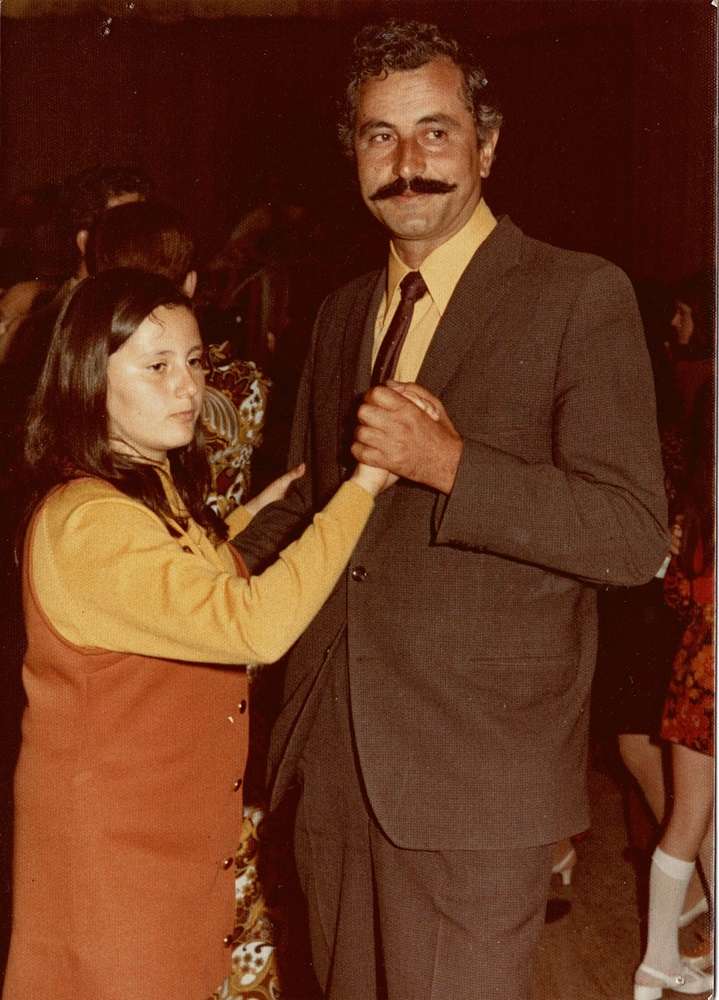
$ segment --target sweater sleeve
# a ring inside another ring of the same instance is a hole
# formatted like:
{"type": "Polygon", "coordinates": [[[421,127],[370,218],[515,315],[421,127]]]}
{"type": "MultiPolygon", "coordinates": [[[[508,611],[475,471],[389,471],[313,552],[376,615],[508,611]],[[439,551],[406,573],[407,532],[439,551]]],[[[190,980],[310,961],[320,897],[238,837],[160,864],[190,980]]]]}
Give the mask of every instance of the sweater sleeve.
{"type": "Polygon", "coordinates": [[[233,537],[246,528],[252,519],[246,508],[241,505],[236,508],[224,519],[229,529],[229,538],[233,537]]]}
{"type": "Polygon", "coordinates": [[[30,551],[30,577],[41,608],[62,637],[76,645],[194,662],[237,663],[274,661],[284,655],[322,606],[343,570],[373,508],[373,499],[355,483],[345,483],[297,541],[286,547],[264,572],[247,580],[213,562],[183,540],[171,537],[160,520],[142,504],[105,487],[73,494],[72,484],[49,497],[36,517],[30,551]]]}

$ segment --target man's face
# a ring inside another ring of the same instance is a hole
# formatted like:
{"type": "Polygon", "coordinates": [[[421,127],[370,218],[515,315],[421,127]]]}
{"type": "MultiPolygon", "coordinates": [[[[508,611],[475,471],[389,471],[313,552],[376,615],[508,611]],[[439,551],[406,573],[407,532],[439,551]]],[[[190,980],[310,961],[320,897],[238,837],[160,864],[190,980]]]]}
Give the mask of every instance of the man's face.
{"type": "Polygon", "coordinates": [[[455,234],[469,219],[481,197],[481,180],[489,174],[497,131],[480,148],[474,118],[464,102],[461,70],[448,59],[436,59],[417,69],[390,73],[386,78],[375,77],[365,82],[359,90],[354,143],[360,187],[363,199],[371,212],[392,233],[397,251],[410,266],[417,267],[428,254],[455,234]],[[436,192],[426,193],[400,188],[416,179],[439,182],[436,192]],[[385,197],[383,189],[395,183],[385,197]]]}

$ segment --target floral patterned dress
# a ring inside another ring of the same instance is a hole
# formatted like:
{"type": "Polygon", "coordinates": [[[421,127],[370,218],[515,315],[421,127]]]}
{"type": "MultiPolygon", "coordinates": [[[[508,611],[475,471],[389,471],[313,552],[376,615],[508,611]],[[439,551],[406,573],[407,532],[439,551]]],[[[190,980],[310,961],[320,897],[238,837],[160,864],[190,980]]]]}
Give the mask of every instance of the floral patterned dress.
{"type": "Polygon", "coordinates": [[[665,580],[665,596],[668,604],[677,609],[685,625],[679,648],[674,659],[672,675],[664,710],[661,734],[664,739],[708,755],[714,756],[714,720],[715,668],[713,574],[690,579],[681,570],[673,559],[665,580]]]}
{"type": "MultiPolygon", "coordinates": [[[[234,358],[229,343],[209,346],[206,358],[206,393],[202,417],[212,474],[212,489],[208,501],[222,517],[227,516],[249,493],[252,453],[261,444],[270,384],[253,362],[234,358]]],[[[231,974],[213,995],[213,1000],[277,1000],[281,996],[276,957],[274,921],[264,898],[258,876],[259,851],[263,811],[260,804],[250,801],[245,806],[239,845],[235,857],[235,922],[231,974]]],[[[261,697],[252,697],[253,733],[263,726],[261,697]]],[[[251,686],[257,696],[257,680],[251,667],[248,671],[251,686]]]]}

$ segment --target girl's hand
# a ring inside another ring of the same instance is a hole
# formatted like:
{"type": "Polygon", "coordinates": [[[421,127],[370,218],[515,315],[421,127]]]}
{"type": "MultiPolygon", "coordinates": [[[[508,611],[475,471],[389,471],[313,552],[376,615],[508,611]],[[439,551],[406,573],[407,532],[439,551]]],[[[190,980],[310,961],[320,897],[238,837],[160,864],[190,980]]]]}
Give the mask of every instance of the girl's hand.
{"type": "Polygon", "coordinates": [[[284,498],[289,487],[293,481],[305,474],[305,464],[301,463],[273,481],[255,497],[244,505],[249,514],[253,517],[266,506],[284,498]]]}
{"type": "Polygon", "coordinates": [[[350,479],[360,486],[373,497],[376,497],[385,490],[397,482],[398,476],[383,469],[359,463],[354,470],[350,479]]]}

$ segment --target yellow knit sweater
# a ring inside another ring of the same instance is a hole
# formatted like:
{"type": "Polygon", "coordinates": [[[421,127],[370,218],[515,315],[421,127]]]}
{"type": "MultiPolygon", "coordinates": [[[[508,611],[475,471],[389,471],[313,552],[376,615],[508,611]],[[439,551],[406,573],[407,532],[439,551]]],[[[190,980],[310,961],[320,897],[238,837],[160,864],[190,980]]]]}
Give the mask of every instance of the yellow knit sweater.
{"type": "MultiPolygon", "coordinates": [[[[86,478],[67,483],[49,495],[39,509],[29,558],[31,578],[41,607],[60,636],[78,646],[196,662],[231,664],[276,661],[293,644],[326,600],[345,566],[373,508],[373,498],[353,482],[345,483],[298,540],[279,553],[277,561],[262,573],[248,580],[238,577],[227,542],[215,548],[202,528],[192,521],[178,539],[171,536],[162,522],[152,511],[100,479],[86,478]]],[[[228,519],[230,538],[248,524],[250,515],[240,507],[228,519]]]]}

